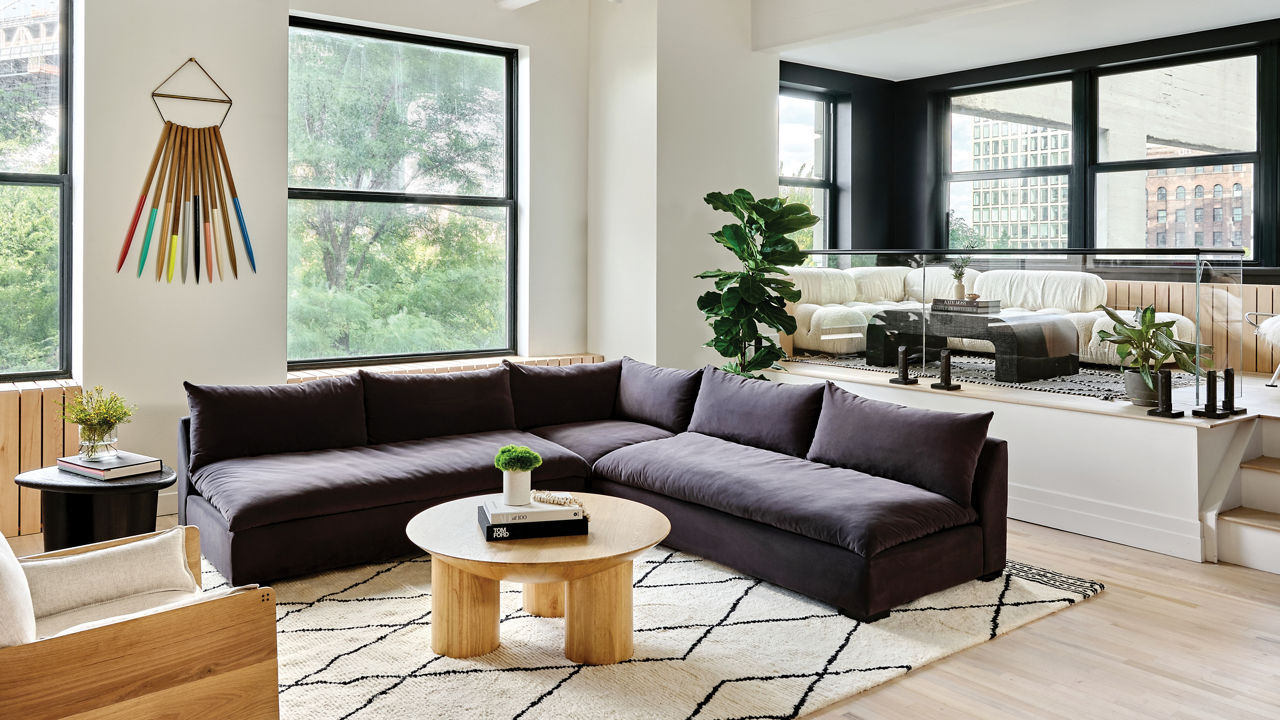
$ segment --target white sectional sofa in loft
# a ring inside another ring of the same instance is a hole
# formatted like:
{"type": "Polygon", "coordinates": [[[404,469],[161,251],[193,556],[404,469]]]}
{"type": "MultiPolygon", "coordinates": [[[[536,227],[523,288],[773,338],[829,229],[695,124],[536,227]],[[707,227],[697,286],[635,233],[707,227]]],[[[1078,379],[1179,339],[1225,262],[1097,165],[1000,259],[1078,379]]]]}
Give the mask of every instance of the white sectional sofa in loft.
{"type": "MultiPolygon", "coordinates": [[[[946,265],[918,268],[894,266],[840,269],[797,267],[787,269],[802,296],[792,309],[798,327],[793,339],[795,349],[840,355],[865,351],[867,326],[884,309],[920,309],[937,297],[952,298],[955,281],[946,265]]],[[[980,272],[969,268],[963,281],[968,292],[1002,302],[1001,318],[1031,313],[1061,315],[1077,327],[1080,362],[1110,365],[1121,364],[1113,345],[1099,341],[1097,330],[1111,330],[1113,324],[1098,307],[1107,301],[1107,288],[1102,278],[1087,272],[1003,269],[980,272]]],[[[1195,340],[1195,325],[1189,318],[1173,313],[1157,313],[1159,321],[1175,320],[1174,333],[1179,340],[1195,340]]],[[[994,349],[988,341],[951,338],[948,343],[952,349],[991,353],[994,349]]]]}

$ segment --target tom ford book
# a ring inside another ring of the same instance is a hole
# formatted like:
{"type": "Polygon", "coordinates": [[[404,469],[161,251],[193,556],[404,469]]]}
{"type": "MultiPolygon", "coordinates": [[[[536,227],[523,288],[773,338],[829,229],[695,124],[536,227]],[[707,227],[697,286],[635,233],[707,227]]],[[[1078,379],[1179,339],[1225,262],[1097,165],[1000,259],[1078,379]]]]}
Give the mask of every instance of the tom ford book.
{"type": "Polygon", "coordinates": [[[584,518],[535,522],[491,523],[484,506],[480,504],[477,508],[479,525],[487,541],[499,541],[548,537],[588,535],[588,520],[584,518]]]}

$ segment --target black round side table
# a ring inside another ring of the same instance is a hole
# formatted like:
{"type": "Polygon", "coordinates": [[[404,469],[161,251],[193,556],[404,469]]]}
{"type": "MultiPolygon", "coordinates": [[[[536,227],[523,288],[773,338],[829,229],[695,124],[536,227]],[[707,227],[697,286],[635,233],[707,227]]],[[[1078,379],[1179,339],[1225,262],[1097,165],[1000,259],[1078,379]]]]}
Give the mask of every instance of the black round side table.
{"type": "Polygon", "coordinates": [[[61,470],[55,466],[29,471],[16,476],[15,481],[20,486],[40,490],[45,552],[139,534],[153,532],[156,526],[158,491],[173,484],[176,478],[175,470],[163,465],[161,471],[110,480],[101,480],[61,470]]]}

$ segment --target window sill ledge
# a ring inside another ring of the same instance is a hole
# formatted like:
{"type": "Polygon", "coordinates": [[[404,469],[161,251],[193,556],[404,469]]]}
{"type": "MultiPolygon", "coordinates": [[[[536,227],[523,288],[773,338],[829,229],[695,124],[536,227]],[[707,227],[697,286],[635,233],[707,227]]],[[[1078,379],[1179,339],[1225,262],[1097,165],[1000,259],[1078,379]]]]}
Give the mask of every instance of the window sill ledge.
{"type": "Polygon", "coordinates": [[[519,356],[503,356],[486,358],[389,364],[290,371],[287,375],[287,383],[298,383],[330,377],[338,377],[352,374],[362,369],[367,371],[394,374],[433,374],[485,369],[500,366],[505,359],[514,363],[545,366],[550,365],[560,366],[565,365],[604,362],[603,355],[588,353],[573,353],[560,355],[531,357],[519,356]]]}

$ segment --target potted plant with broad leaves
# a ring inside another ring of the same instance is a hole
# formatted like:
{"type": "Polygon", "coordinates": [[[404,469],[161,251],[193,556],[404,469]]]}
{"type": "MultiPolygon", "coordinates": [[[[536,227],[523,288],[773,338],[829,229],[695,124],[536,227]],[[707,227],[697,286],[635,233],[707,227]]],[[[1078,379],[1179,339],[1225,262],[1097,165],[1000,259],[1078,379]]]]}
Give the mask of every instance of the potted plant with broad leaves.
{"type": "Polygon", "coordinates": [[[542,464],[542,459],[538,453],[526,446],[507,445],[500,448],[495,457],[494,466],[503,471],[503,501],[505,505],[520,506],[531,504],[531,471],[542,464]]]}
{"type": "Polygon", "coordinates": [[[1114,344],[1123,366],[1126,392],[1132,403],[1139,406],[1157,406],[1156,373],[1168,363],[1173,362],[1183,371],[1199,375],[1204,374],[1195,357],[1212,357],[1212,346],[1179,340],[1173,336],[1174,320],[1159,322],[1153,304],[1134,311],[1132,321],[1127,321],[1114,309],[1101,304],[1101,308],[1114,323],[1113,331],[1099,330],[1096,334],[1101,341],[1114,344]]]}
{"type": "Polygon", "coordinates": [[[783,334],[793,334],[796,329],[796,320],[786,311],[786,303],[800,300],[800,293],[789,279],[783,266],[801,264],[806,257],[789,235],[815,225],[820,221],[805,204],[788,202],[785,198],[756,199],[749,191],[740,188],[729,194],[714,192],[705,196],[704,201],[713,208],[732,214],[738,220],[710,234],[718,243],[731,251],[741,264],[740,269],[706,271],[695,277],[715,280],[715,288],[698,297],[697,305],[715,334],[707,345],[729,360],[721,369],[744,377],[763,378],[759,371],[778,367],[775,362],[787,356],[773,339],[761,333],[761,325],[783,334]]]}
{"type": "Polygon", "coordinates": [[[96,386],[91,390],[77,395],[72,400],[63,402],[63,417],[65,421],[78,425],[80,430],[80,447],[79,458],[87,460],[102,460],[114,457],[118,454],[118,425],[130,422],[135,408],[128,405],[124,399],[114,392],[106,393],[102,386],[96,386]]]}

